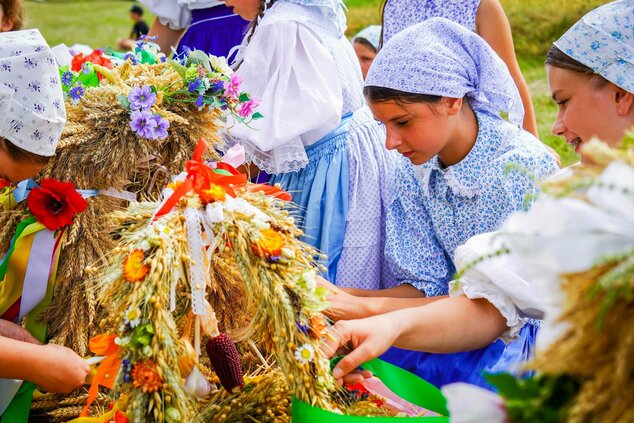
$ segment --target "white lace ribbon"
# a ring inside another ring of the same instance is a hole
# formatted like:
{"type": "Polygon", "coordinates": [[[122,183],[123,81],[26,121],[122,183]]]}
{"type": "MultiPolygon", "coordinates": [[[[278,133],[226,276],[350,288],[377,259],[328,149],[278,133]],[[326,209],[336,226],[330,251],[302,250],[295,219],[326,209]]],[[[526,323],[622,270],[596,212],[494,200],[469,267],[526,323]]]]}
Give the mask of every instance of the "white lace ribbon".
{"type": "Polygon", "coordinates": [[[187,232],[188,244],[190,259],[189,264],[190,280],[190,284],[192,296],[192,310],[195,315],[206,315],[205,296],[207,281],[207,273],[204,264],[204,259],[203,250],[206,246],[202,236],[201,217],[199,211],[195,208],[191,207],[187,207],[184,213],[187,232]]]}

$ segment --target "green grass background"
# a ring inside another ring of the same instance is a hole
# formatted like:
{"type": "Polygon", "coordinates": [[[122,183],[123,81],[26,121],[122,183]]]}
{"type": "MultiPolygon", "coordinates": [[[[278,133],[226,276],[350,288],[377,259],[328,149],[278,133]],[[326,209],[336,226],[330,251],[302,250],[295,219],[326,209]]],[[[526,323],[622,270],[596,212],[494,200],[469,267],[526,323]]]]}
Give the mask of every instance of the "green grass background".
{"type": "MultiPolygon", "coordinates": [[[[543,61],[550,44],[585,13],[591,9],[607,2],[606,0],[501,0],[512,26],[516,49],[521,66],[532,93],[541,139],[561,154],[564,166],[579,160],[572,148],[561,139],[550,134],[550,128],[556,114],[556,107],[550,99],[543,61]]],[[[26,22],[25,27],[32,28],[38,27],[50,44],[64,43],[71,45],[78,42],[95,47],[104,47],[113,46],[118,38],[127,36],[132,26],[128,11],[133,2],[121,0],[51,0],[47,1],[24,1],[26,22]]],[[[380,9],[382,0],[345,0],[348,10],[348,34],[351,35],[369,24],[380,23],[380,9]]],[[[146,11],[145,19],[150,25],[154,17],[146,11]]]]}

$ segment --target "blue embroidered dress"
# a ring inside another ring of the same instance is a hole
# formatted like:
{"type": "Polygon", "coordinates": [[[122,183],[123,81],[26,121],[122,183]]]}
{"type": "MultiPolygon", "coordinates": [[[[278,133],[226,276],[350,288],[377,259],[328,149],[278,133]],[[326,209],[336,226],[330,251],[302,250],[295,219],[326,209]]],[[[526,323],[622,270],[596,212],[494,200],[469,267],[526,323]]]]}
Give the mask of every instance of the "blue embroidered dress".
{"type": "Polygon", "coordinates": [[[305,234],[303,240],[315,246],[327,255],[325,277],[340,286],[373,289],[385,288],[383,253],[385,226],[385,198],[396,156],[384,148],[385,131],[373,118],[363,98],[361,70],[352,46],[345,36],[345,16],[338,0],[279,0],[266,9],[252,37],[239,54],[243,60],[236,73],[244,79],[243,89],[262,101],[258,109],[265,117],[251,123],[251,129],[241,124],[231,128],[230,134],[244,146],[249,160],[271,175],[270,183],[278,183],[293,196],[293,201],[299,205],[297,221],[305,234]]]}
{"type": "MultiPolygon", "coordinates": [[[[456,271],[453,261],[456,248],[475,235],[496,230],[513,211],[528,209],[530,198],[539,191],[537,181],[557,171],[556,163],[537,139],[516,126],[486,112],[475,110],[479,127],[477,140],[472,150],[460,163],[444,168],[437,157],[422,166],[414,166],[405,158],[399,163],[396,191],[387,212],[387,233],[386,258],[392,276],[400,283],[410,284],[423,292],[429,297],[447,295],[449,283],[456,271]]],[[[481,350],[452,354],[431,354],[392,348],[383,355],[383,359],[418,375],[438,386],[461,381],[487,386],[480,373],[514,370],[531,356],[536,327],[530,324],[522,329],[518,340],[506,345],[500,340],[481,350]]]]}

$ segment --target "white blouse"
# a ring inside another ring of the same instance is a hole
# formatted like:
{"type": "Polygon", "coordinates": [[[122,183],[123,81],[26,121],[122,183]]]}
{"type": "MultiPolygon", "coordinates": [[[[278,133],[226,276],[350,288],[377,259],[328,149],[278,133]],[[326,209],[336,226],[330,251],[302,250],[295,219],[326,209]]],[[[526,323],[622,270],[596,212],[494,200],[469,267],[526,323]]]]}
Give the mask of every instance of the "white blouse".
{"type": "Polygon", "coordinates": [[[449,292],[451,296],[465,295],[470,298],[484,298],[496,306],[507,321],[508,330],[501,336],[504,341],[513,340],[528,318],[544,318],[544,323],[537,341],[538,348],[544,348],[563,334],[567,326],[558,321],[565,294],[560,289],[560,275],[588,271],[603,257],[630,251],[634,248],[634,187],[634,168],[622,162],[616,161],[609,165],[597,179],[597,183],[585,192],[584,199],[571,197],[555,198],[545,195],[536,202],[529,212],[513,214],[499,232],[480,235],[472,238],[456,250],[455,260],[457,268],[465,268],[461,278],[453,282],[449,292]],[[508,249],[510,254],[495,255],[496,251],[508,249]]]}
{"type": "Polygon", "coordinates": [[[188,27],[191,21],[191,10],[215,7],[224,3],[219,0],[138,0],[143,4],[154,14],[158,17],[160,23],[176,30],[188,27]]]}
{"type": "Polygon", "coordinates": [[[266,11],[248,45],[243,46],[240,55],[242,61],[236,73],[243,78],[243,89],[262,101],[257,110],[265,117],[250,124],[253,129],[237,124],[228,133],[243,144],[249,158],[260,168],[270,173],[284,173],[300,170],[308,163],[305,147],[312,145],[337,127],[343,114],[354,111],[364,105],[360,67],[350,44],[326,11],[319,7],[310,7],[279,1],[266,11]]]}

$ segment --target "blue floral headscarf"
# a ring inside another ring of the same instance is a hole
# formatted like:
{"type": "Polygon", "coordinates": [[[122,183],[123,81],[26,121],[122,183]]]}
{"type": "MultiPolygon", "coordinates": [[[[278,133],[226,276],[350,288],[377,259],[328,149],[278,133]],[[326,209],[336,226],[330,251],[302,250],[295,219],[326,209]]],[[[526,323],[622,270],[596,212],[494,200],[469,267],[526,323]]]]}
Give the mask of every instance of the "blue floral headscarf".
{"type": "Polygon", "coordinates": [[[496,115],[500,112],[507,112],[510,122],[520,125],[523,119],[524,111],[518,91],[505,64],[482,38],[460,25],[444,18],[433,18],[408,28],[394,36],[379,52],[372,65],[365,81],[365,86],[377,86],[417,94],[423,94],[457,98],[467,97],[473,109],[486,111],[496,115]]]}
{"type": "Polygon", "coordinates": [[[554,45],[564,53],[579,62],[587,66],[609,81],[629,92],[634,93],[634,0],[619,0],[604,5],[588,13],[560,38],[554,45]]]}

